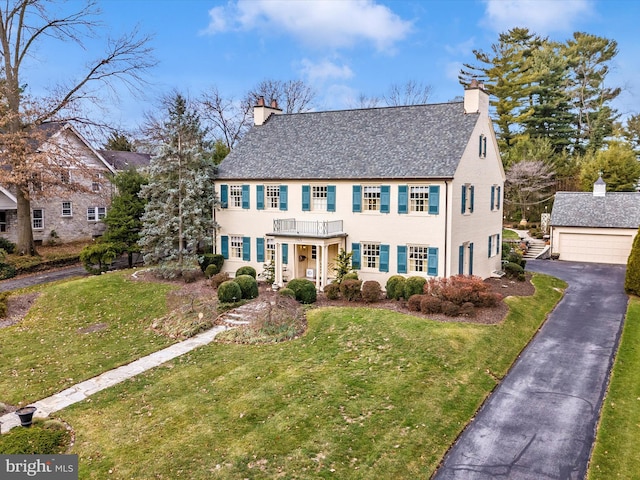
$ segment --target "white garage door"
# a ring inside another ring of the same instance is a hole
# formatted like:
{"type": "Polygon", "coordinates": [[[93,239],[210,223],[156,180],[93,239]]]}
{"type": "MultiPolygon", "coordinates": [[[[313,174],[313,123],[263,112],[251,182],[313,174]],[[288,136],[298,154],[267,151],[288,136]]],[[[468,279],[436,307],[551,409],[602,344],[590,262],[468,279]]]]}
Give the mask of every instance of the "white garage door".
{"type": "Polygon", "coordinates": [[[557,249],[560,253],[560,259],[570,261],[618,264],[626,264],[631,250],[633,239],[633,235],[614,235],[610,234],[604,235],[582,233],[560,233],[559,238],[560,245],[557,249]]]}

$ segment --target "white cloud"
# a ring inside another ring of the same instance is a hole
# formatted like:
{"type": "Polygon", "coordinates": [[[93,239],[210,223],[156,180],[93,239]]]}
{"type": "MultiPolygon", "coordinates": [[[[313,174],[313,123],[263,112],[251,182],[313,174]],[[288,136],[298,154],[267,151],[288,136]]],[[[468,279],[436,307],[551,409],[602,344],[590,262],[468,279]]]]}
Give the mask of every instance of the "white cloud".
{"type": "Polygon", "coordinates": [[[217,7],[209,11],[210,23],[208,27],[203,33],[213,34],[230,29],[231,24],[236,29],[269,31],[288,34],[300,41],[316,47],[330,47],[334,48],[349,47],[362,43],[371,43],[379,51],[392,52],[395,44],[407,37],[413,28],[413,22],[402,19],[387,6],[376,4],[374,0],[315,0],[301,1],[279,0],[238,0],[223,7],[217,7]]]}
{"type": "Polygon", "coordinates": [[[476,38],[472,37],[464,41],[454,45],[445,45],[444,47],[446,52],[452,55],[468,55],[473,49],[476,44],[476,38]]]}
{"type": "Polygon", "coordinates": [[[302,66],[301,67],[302,74],[312,83],[320,83],[330,79],[349,79],[353,77],[353,72],[349,66],[345,65],[339,65],[329,60],[324,60],[315,63],[308,59],[303,59],[301,62],[302,66]]]}
{"type": "Polygon", "coordinates": [[[575,22],[593,14],[593,0],[485,0],[487,17],[482,23],[497,32],[504,32],[515,27],[525,27],[538,34],[548,34],[552,32],[571,32],[575,22]]]}
{"type": "Polygon", "coordinates": [[[463,62],[448,62],[445,67],[445,77],[456,82],[459,81],[458,77],[463,66],[463,62]]]}

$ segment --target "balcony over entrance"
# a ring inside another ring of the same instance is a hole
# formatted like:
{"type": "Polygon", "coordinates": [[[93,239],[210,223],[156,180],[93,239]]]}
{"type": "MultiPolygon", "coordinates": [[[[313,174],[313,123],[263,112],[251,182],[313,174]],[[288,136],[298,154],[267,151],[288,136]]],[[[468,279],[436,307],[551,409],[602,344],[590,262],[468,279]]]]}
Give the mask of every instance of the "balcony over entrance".
{"type": "Polygon", "coordinates": [[[347,235],[343,230],[343,220],[321,221],[298,220],[292,217],[291,219],[275,219],[273,222],[273,232],[269,235],[276,236],[293,236],[306,237],[323,238],[342,237],[347,235]]]}

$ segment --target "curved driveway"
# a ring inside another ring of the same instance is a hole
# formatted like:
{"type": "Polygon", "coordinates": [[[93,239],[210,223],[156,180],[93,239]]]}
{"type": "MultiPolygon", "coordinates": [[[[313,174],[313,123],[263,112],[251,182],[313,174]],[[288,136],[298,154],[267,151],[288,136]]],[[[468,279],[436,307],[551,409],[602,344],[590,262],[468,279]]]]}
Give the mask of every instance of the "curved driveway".
{"type": "Polygon", "coordinates": [[[584,479],[601,407],[627,307],[628,298],[624,291],[625,265],[586,264],[545,260],[534,260],[527,263],[527,270],[544,273],[563,279],[569,284],[563,298],[543,326],[452,448],[433,478],[470,480],[503,479],[533,480],[556,479],[584,479]]]}

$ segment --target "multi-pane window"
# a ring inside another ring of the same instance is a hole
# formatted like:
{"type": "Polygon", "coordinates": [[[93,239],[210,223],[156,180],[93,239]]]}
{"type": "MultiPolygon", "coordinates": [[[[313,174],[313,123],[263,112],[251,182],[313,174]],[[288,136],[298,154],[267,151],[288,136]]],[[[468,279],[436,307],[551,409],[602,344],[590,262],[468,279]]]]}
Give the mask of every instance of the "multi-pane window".
{"type": "Polygon", "coordinates": [[[316,260],[317,258],[317,246],[313,245],[311,247],[311,258],[312,260],[316,260]]]}
{"type": "Polygon", "coordinates": [[[428,247],[426,246],[415,245],[415,246],[408,246],[409,271],[416,272],[427,272],[428,264],[428,247]]]}
{"type": "Polygon", "coordinates": [[[429,203],[429,186],[411,186],[409,193],[410,207],[410,211],[415,212],[423,212],[428,211],[429,203]]]}
{"type": "Polygon", "coordinates": [[[229,240],[230,246],[230,258],[243,259],[243,236],[230,236],[229,240]]]}
{"type": "Polygon", "coordinates": [[[70,172],[69,170],[62,170],[60,173],[60,179],[61,183],[66,184],[70,183],[71,179],[70,172]]]}
{"type": "Polygon", "coordinates": [[[96,173],[93,179],[92,184],[92,191],[95,192],[100,192],[102,187],[101,181],[102,177],[102,173],[96,173]]]}
{"type": "Polygon", "coordinates": [[[266,207],[270,209],[279,209],[280,205],[280,187],[277,185],[266,185],[266,207]]]}
{"type": "Polygon", "coordinates": [[[62,202],[62,216],[65,217],[71,217],[72,215],[72,202],[68,201],[64,201],[66,202],[62,202]]]}
{"type": "Polygon", "coordinates": [[[87,210],[87,220],[90,221],[98,221],[104,219],[106,215],[106,207],[88,207],[87,210]]]}
{"type": "Polygon", "coordinates": [[[229,185],[229,203],[231,207],[238,207],[238,208],[242,207],[242,185],[229,185]]]}
{"type": "Polygon", "coordinates": [[[6,232],[7,230],[7,216],[5,211],[0,211],[0,232],[6,232]]]}
{"type": "Polygon", "coordinates": [[[363,211],[380,211],[381,190],[381,186],[363,186],[363,211]]]}
{"type": "Polygon", "coordinates": [[[40,230],[44,228],[44,224],[43,211],[42,209],[33,209],[32,214],[32,225],[33,229],[38,230],[40,230]]]}
{"type": "Polygon", "coordinates": [[[380,244],[372,243],[362,243],[362,267],[364,268],[379,269],[380,265],[380,244]]]}
{"type": "Polygon", "coordinates": [[[312,210],[327,211],[327,186],[312,186],[312,210]]]}
{"type": "Polygon", "coordinates": [[[276,247],[274,238],[266,238],[266,258],[265,258],[267,263],[274,262],[275,262],[275,251],[276,247]]]}

